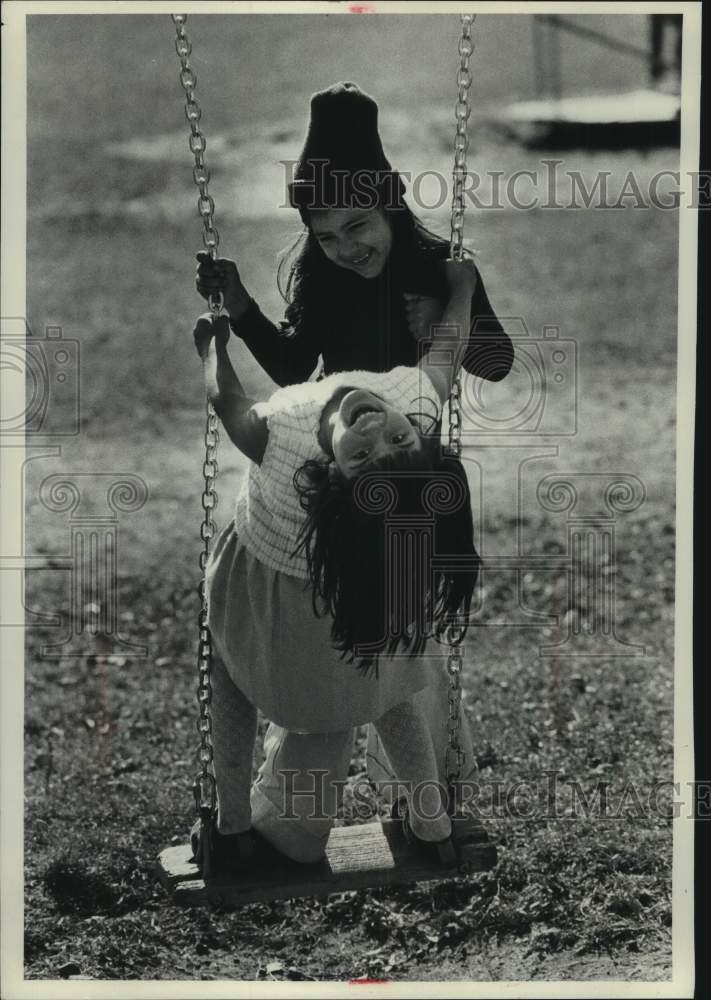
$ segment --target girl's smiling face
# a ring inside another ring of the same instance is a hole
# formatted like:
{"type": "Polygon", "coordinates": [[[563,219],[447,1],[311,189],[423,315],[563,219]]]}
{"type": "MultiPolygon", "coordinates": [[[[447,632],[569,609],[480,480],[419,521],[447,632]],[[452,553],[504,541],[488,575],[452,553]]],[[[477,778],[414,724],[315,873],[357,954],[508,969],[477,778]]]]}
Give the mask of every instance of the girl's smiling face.
{"type": "Polygon", "coordinates": [[[420,451],[422,447],[420,435],[405,414],[391,406],[370,391],[363,389],[351,389],[324,412],[326,437],[330,437],[330,443],[336,465],[345,479],[351,479],[363,472],[376,460],[402,452],[420,451]]]}
{"type": "Polygon", "coordinates": [[[392,234],[390,225],[383,211],[378,208],[369,209],[345,208],[344,209],[312,210],[309,220],[311,230],[326,257],[333,263],[369,279],[378,276],[384,268],[392,247],[392,234]]]}

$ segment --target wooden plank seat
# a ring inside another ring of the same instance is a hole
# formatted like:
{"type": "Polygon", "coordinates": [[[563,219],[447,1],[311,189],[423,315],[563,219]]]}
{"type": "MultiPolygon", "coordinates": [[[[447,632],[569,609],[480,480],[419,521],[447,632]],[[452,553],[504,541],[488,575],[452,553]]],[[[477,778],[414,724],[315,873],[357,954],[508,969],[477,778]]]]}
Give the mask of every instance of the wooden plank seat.
{"type": "Polygon", "coordinates": [[[458,836],[459,866],[445,867],[406,842],[400,823],[392,820],[335,828],[329,838],[325,858],[317,864],[305,865],[286,860],[277,867],[258,869],[239,880],[214,878],[204,881],[193,862],[190,843],[165,849],[158,857],[158,876],[178,902],[194,906],[208,904],[228,906],[310,896],[316,897],[344,891],[449,878],[489,869],[496,864],[496,848],[479,822],[468,818],[458,836]]]}

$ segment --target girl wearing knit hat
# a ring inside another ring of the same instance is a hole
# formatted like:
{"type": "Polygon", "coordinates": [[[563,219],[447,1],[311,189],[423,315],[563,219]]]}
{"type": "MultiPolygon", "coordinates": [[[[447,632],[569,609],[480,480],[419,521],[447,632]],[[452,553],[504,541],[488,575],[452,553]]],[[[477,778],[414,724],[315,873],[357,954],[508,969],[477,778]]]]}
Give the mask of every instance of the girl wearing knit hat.
{"type": "MultiPolygon", "coordinates": [[[[287,300],[285,320],[277,326],[268,320],[244,287],[234,262],[223,258],[213,261],[207,253],[198,254],[197,287],[203,298],[221,290],[233,333],[244,341],[261,366],[279,386],[309,379],[321,361],[323,374],[358,369],[384,372],[399,364],[417,364],[419,338],[429,335],[429,324],[440,319],[449,294],[441,267],[449,254],[449,242],[427,231],[404,202],[405,183],[386,158],[378,131],[378,104],[352,83],[339,83],[313,96],[307,137],[289,186],[289,199],[304,221],[304,232],[280,269],[280,286],[287,300]]],[[[511,370],[514,348],[490,306],[481,276],[478,272],[471,308],[471,335],[461,364],[468,373],[497,382],[511,370]]]]}

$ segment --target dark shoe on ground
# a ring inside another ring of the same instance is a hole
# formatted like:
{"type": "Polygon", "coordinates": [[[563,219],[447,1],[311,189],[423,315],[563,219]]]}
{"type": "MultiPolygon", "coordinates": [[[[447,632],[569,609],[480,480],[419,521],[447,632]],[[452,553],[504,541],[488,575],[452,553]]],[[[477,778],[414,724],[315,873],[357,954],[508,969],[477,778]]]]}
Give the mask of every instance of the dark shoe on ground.
{"type": "Polygon", "coordinates": [[[203,820],[197,820],[191,830],[190,840],[193,853],[193,860],[197,865],[203,878],[231,877],[238,878],[261,868],[275,868],[283,865],[289,861],[256,831],[252,829],[236,834],[222,834],[216,828],[215,821],[211,818],[207,830],[203,829],[203,820]]]}
{"type": "Polygon", "coordinates": [[[401,821],[404,838],[407,842],[424,860],[437,863],[446,868],[456,868],[459,862],[452,836],[439,841],[426,841],[416,835],[411,826],[407,802],[403,799],[399,799],[393,804],[391,814],[393,819],[401,821]]]}
{"type": "Polygon", "coordinates": [[[477,819],[466,815],[452,816],[452,839],[459,865],[465,865],[469,862],[479,860],[482,846],[490,841],[483,824],[477,819]]]}

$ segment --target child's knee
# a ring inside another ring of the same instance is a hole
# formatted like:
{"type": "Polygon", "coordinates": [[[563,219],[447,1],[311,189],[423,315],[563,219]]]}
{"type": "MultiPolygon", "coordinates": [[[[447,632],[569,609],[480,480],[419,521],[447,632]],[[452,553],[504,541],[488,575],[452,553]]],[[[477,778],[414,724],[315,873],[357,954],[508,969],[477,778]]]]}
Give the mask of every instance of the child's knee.
{"type": "Polygon", "coordinates": [[[263,790],[258,781],[252,789],[251,802],[252,826],[279,851],[295,861],[302,863],[315,863],[323,858],[333,821],[332,817],[317,817],[299,816],[284,810],[284,803],[273,801],[267,791],[263,790]]]}
{"type": "Polygon", "coordinates": [[[316,734],[296,734],[271,724],[265,739],[265,759],[251,793],[252,826],[279,850],[294,860],[304,863],[318,862],[324,855],[328,838],[336,816],[350,757],[351,732],[316,734]]]}

